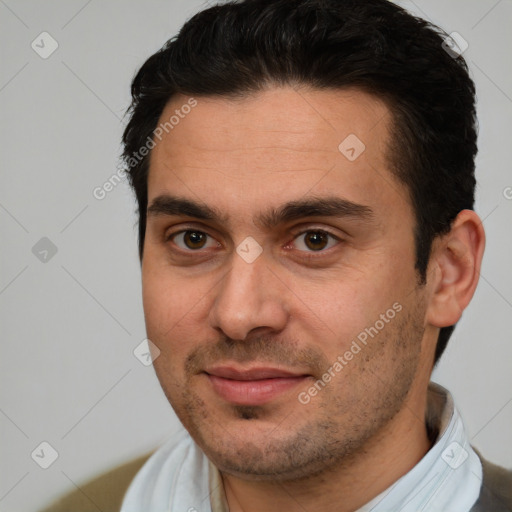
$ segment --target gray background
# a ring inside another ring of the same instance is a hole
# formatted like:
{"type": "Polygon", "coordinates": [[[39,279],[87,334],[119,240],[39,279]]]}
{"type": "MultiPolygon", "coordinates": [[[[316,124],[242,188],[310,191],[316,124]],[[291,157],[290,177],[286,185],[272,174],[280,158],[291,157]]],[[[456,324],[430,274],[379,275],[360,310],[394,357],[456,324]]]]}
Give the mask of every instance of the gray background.
{"type": "MultiPolygon", "coordinates": [[[[1,163],[0,210],[1,243],[0,304],[2,342],[0,399],[1,452],[0,507],[1,512],[32,512],[61,492],[73,489],[88,477],[162,444],[179,426],[150,367],[144,366],[132,352],[145,337],[135,225],[135,203],[124,181],[99,201],[92,192],[117,172],[123,114],[129,102],[129,84],[136,69],[171,36],[205,2],[178,0],[135,2],[84,0],[43,2],[0,0],[0,53],[1,163]],[[58,49],[45,60],[30,47],[45,30],[58,42],[58,49]],[[46,470],[36,465],[49,461],[51,450],[33,451],[45,440],[58,452],[58,459],[46,470]],[[45,236],[58,248],[54,256],[47,241],[38,242],[45,236]]],[[[512,82],[510,63],[512,8],[511,0],[419,0],[402,4],[414,12],[461,34],[469,45],[465,54],[477,85],[480,132],[477,211],[484,220],[488,241],[479,287],[433,378],[451,390],[462,413],[473,444],[492,460],[512,467],[512,398],[511,345],[512,289],[510,221],[512,217],[512,188],[511,160],[512,82]]]]}

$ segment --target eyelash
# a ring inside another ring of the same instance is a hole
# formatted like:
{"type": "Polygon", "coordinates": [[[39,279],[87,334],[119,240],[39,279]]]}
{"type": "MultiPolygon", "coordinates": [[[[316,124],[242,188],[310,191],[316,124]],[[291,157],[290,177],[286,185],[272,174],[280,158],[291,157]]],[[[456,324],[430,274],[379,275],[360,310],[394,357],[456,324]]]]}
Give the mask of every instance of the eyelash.
{"type": "MultiPolygon", "coordinates": [[[[313,233],[325,235],[331,239],[338,242],[335,246],[342,242],[342,239],[335,235],[324,229],[307,229],[294,234],[292,240],[285,245],[285,249],[289,247],[292,243],[300,237],[307,234],[313,233]]],[[[166,242],[170,242],[179,235],[192,232],[202,234],[212,239],[215,239],[213,237],[204,231],[192,229],[185,229],[169,234],[166,238],[166,242]]],[[[310,258],[315,258],[317,254],[320,255],[324,254],[332,248],[332,246],[326,249],[324,248],[317,251],[311,250],[299,250],[299,252],[304,253],[303,257],[310,258]]],[[[178,246],[179,250],[189,253],[199,253],[205,248],[200,248],[195,250],[190,248],[184,249],[178,246]]],[[[175,245],[178,245],[174,242],[175,245]]]]}

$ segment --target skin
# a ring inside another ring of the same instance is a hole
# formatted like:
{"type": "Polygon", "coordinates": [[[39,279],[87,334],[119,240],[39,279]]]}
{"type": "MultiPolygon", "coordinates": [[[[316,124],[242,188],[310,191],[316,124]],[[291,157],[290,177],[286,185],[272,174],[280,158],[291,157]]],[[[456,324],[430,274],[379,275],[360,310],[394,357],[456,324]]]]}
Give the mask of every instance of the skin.
{"type": "MultiPolygon", "coordinates": [[[[222,474],[230,511],[322,510],[335,503],[338,511],[353,511],[376,496],[413,467],[431,447],[424,422],[427,390],[439,328],[456,323],[476,288],[484,243],[483,226],[474,212],[461,211],[449,233],[435,241],[425,284],[420,286],[415,264],[413,232],[415,221],[407,190],[392,174],[388,146],[392,117],[386,105],[374,97],[356,90],[320,90],[283,88],[270,88],[242,99],[197,97],[197,106],[152,149],[148,182],[148,219],[142,267],[144,309],[148,336],[161,352],[153,363],[162,388],[184,426],[222,474]],[[205,371],[218,363],[245,368],[271,366],[307,376],[298,384],[263,405],[237,405],[217,395],[205,371]],[[366,207],[372,215],[308,216],[272,225],[261,223],[261,215],[292,201],[335,197],[366,207]],[[307,404],[297,400],[346,352],[360,333],[374,325],[395,303],[401,309],[353,356],[307,404]],[[214,208],[225,217],[221,221],[165,212],[165,208],[151,208],[157,198],[169,195],[214,208]],[[355,134],[367,148],[352,162],[337,147],[350,134],[355,134]],[[244,260],[235,249],[249,236],[264,250],[251,264],[244,260]],[[307,243],[320,229],[336,238],[321,235],[317,245],[307,243]]],[[[169,102],[160,119],[165,121],[189,99],[178,95],[169,102]]]]}

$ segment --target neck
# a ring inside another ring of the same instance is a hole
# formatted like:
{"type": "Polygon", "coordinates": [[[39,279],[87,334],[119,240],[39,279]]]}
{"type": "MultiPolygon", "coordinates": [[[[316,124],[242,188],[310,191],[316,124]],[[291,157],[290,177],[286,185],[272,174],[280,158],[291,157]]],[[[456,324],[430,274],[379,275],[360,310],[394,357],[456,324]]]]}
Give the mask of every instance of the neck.
{"type": "Polygon", "coordinates": [[[254,512],[264,510],[271,512],[285,510],[290,512],[321,511],[331,508],[335,502],[337,512],[353,512],[385,490],[415,466],[431,447],[425,423],[426,393],[422,397],[410,396],[401,411],[355,455],[348,460],[342,460],[336,468],[300,481],[267,482],[244,480],[228,474],[222,475],[230,512],[254,512]]]}

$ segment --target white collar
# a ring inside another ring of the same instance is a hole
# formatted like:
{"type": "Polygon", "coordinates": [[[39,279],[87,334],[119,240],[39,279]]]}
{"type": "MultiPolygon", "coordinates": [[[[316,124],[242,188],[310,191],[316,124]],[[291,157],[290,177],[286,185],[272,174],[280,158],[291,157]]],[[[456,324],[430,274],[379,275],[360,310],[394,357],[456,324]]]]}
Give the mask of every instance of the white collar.
{"type": "MultiPolygon", "coordinates": [[[[432,430],[438,432],[435,443],[418,464],[382,493],[361,508],[358,512],[468,512],[479,496],[482,477],[482,466],[479,458],[470,445],[460,416],[448,391],[437,384],[431,383],[428,390],[427,423],[432,430]]],[[[124,498],[121,512],[139,512],[146,509],[155,512],[173,512],[180,510],[191,512],[229,512],[219,471],[206,457],[187,432],[183,431],[155,452],[135,477],[124,498]]]]}
{"type": "Polygon", "coordinates": [[[413,468],[382,493],[361,508],[358,512],[387,512],[391,511],[410,512],[468,512],[479,497],[482,478],[482,466],[479,458],[469,443],[460,414],[455,407],[451,394],[443,387],[431,381],[428,389],[427,424],[436,429],[439,433],[433,446],[413,468]]]}

